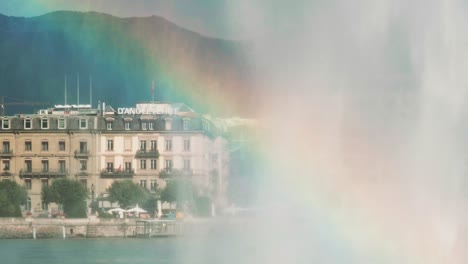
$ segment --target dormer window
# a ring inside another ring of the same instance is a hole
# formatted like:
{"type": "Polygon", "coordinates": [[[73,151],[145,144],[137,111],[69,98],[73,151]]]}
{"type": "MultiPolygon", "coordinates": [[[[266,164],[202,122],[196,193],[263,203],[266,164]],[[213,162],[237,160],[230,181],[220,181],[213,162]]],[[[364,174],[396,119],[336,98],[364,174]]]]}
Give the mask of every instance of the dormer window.
{"type": "Polygon", "coordinates": [[[32,129],[32,119],[30,117],[26,117],[24,120],[24,128],[27,129],[32,129]]]}
{"type": "Polygon", "coordinates": [[[49,127],[49,120],[46,118],[42,118],[41,121],[41,129],[48,129],[49,127]]]}
{"type": "Polygon", "coordinates": [[[147,122],[143,121],[142,124],[142,130],[147,130],[147,122]]]}
{"type": "Polygon", "coordinates": [[[186,118],[184,119],[183,120],[183,130],[186,131],[190,130],[190,119],[186,118]]]}
{"type": "Polygon", "coordinates": [[[107,130],[112,130],[113,126],[113,122],[109,121],[106,122],[107,128],[107,130]]]}
{"type": "Polygon", "coordinates": [[[132,118],[128,117],[125,117],[124,120],[124,126],[125,130],[131,130],[131,124],[132,118]]]}
{"type": "Polygon", "coordinates": [[[66,123],[64,118],[59,118],[57,122],[58,122],[58,129],[65,129],[66,127],[66,123]]]}
{"type": "Polygon", "coordinates": [[[208,122],[204,121],[202,124],[203,130],[208,131],[210,130],[210,126],[208,122]]]}
{"type": "Polygon", "coordinates": [[[165,121],[165,129],[168,130],[172,130],[172,119],[170,118],[166,118],[165,121]]]}
{"type": "Polygon", "coordinates": [[[151,122],[148,123],[148,128],[149,130],[153,130],[153,123],[151,122]]]}
{"type": "Polygon", "coordinates": [[[2,128],[5,129],[10,129],[10,122],[9,118],[5,117],[4,119],[3,117],[2,124],[2,128]]]}
{"type": "Polygon", "coordinates": [[[87,119],[85,118],[80,118],[79,123],[79,128],[82,129],[87,129],[87,119]]]}

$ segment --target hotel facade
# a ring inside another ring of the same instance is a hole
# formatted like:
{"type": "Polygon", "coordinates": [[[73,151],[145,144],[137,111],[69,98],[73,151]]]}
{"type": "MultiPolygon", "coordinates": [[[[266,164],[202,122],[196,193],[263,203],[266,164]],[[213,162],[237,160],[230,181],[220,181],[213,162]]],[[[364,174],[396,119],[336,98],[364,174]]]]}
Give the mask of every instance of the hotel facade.
{"type": "Polygon", "coordinates": [[[23,209],[38,214],[52,212],[58,208],[43,203],[41,197],[42,188],[59,178],[77,179],[89,190],[90,196],[88,203],[95,199],[106,196],[107,190],[114,181],[128,179],[133,181],[154,194],[163,189],[168,181],[176,179],[190,180],[198,194],[210,197],[220,207],[225,201],[226,180],[229,172],[229,160],[228,141],[220,135],[212,122],[183,104],[159,103],[139,103],[133,108],[113,108],[100,103],[96,110],[89,105],[67,105],[39,111],[35,114],[25,114],[1,117],[0,137],[2,142],[2,148],[0,152],[1,166],[1,180],[13,180],[26,187],[28,194],[28,201],[23,209]]]}

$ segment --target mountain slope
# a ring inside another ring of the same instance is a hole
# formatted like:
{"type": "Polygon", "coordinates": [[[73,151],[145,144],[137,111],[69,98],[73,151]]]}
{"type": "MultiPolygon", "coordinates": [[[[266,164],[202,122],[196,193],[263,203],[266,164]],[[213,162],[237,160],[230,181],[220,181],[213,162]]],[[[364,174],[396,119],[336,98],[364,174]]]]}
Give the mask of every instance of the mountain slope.
{"type": "MultiPolygon", "coordinates": [[[[193,106],[196,110],[224,114],[253,115],[252,106],[256,97],[251,85],[248,62],[242,44],[237,42],[206,37],[182,28],[160,17],[130,18],[120,18],[109,15],[92,12],[85,13],[61,11],[30,18],[0,16],[0,95],[32,101],[45,101],[57,104],[64,104],[64,75],[67,75],[67,103],[77,103],[77,73],[80,77],[80,103],[89,103],[89,76],[92,75],[93,105],[99,100],[105,101],[115,106],[131,106],[137,101],[151,100],[151,81],[155,81],[156,87],[155,100],[166,100],[181,101],[193,106]]],[[[6,113],[11,114],[15,109],[10,107],[6,113]]]]}

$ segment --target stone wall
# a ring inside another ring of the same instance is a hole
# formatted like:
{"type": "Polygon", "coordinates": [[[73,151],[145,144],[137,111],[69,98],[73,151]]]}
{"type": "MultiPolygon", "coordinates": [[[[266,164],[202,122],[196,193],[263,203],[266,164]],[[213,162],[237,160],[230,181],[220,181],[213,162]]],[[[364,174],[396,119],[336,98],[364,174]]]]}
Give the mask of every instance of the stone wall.
{"type": "Polygon", "coordinates": [[[0,218],[0,239],[32,239],[35,230],[37,240],[38,239],[43,238],[63,238],[64,232],[66,238],[87,238],[88,226],[93,226],[93,237],[130,237],[135,235],[135,219],[42,219],[40,218],[36,219],[32,218],[28,219],[20,218],[0,218]]]}

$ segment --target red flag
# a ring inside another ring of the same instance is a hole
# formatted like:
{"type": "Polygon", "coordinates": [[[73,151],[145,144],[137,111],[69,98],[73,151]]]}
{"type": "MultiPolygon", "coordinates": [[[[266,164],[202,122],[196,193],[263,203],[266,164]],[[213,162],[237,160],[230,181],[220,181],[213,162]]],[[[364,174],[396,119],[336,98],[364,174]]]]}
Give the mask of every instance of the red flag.
{"type": "Polygon", "coordinates": [[[152,83],[152,88],[151,89],[153,95],[155,91],[154,82],[154,80],[152,83]]]}

